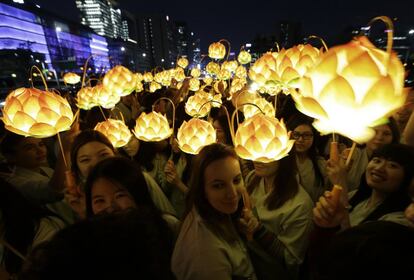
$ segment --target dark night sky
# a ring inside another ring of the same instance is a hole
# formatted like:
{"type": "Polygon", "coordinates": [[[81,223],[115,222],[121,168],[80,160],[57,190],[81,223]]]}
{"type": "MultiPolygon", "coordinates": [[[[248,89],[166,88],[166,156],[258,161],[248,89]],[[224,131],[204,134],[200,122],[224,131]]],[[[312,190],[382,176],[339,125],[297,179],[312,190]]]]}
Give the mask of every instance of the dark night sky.
{"type": "MultiPolygon", "coordinates": [[[[189,26],[202,41],[202,51],[205,52],[209,43],[224,38],[230,41],[234,50],[239,49],[241,44],[252,41],[257,33],[268,34],[275,33],[277,23],[281,20],[293,20],[302,22],[302,32],[304,36],[314,34],[319,36],[330,42],[349,25],[367,24],[371,18],[380,15],[385,15],[393,18],[397,16],[396,32],[405,30],[409,27],[414,28],[414,0],[346,0],[290,0],[278,1],[252,0],[249,5],[244,4],[239,0],[190,1],[154,0],[119,0],[121,7],[133,13],[155,12],[168,14],[171,19],[186,21],[189,26]]],[[[75,0],[33,0],[45,8],[65,16],[77,20],[77,12],[75,0]]],[[[379,22],[379,28],[383,28],[379,22]]]]}

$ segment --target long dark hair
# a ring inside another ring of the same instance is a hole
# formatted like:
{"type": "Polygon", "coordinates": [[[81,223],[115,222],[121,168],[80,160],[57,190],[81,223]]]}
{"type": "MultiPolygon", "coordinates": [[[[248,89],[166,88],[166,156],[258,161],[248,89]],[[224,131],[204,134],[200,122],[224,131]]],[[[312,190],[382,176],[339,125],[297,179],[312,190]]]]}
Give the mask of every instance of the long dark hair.
{"type": "Polygon", "coordinates": [[[81,181],[81,176],[79,168],[77,164],[77,155],[80,148],[86,144],[92,142],[99,142],[110,148],[116,155],[116,150],[110,141],[105,135],[98,131],[90,129],[88,129],[80,132],[75,138],[72,144],[71,149],[70,155],[71,161],[71,170],[75,176],[78,183],[82,182],[81,181]]]}
{"type": "Polygon", "coordinates": [[[92,217],[94,214],[92,210],[92,186],[98,179],[103,178],[122,186],[131,194],[138,208],[144,207],[151,210],[154,213],[161,218],[161,214],[155,205],[149,193],[147,184],[145,178],[139,165],[132,160],[122,157],[112,157],[103,160],[96,165],[91,171],[86,181],[85,186],[86,212],[88,217],[92,217]]]}
{"type": "MultiPolygon", "coordinates": [[[[398,163],[403,167],[404,173],[404,177],[402,182],[398,189],[392,193],[390,193],[387,197],[363,222],[368,221],[377,220],[385,214],[400,211],[404,211],[407,206],[411,203],[411,200],[408,191],[409,187],[414,175],[414,149],[408,145],[400,144],[388,144],[374,151],[371,158],[376,157],[394,161],[398,163]]],[[[354,196],[350,199],[351,211],[353,210],[356,205],[370,197],[372,192],[372,188],[368,186],[365,175],[366,171],[361,179],[360,185],[354,196]]]]}
{"type": "MultiPolygon", "coordinates": [[[[56,214],[46,209],[36,205],[27,200],[16,188],[6,181],[0,178],[0,208],[1,218],[5,230],[4,233],[4,239],[19,252],[24,255],[28,253],[40,223],[41,219],[53,216],[59,218],[56,214]]],[[[17,273],[20,269],[23,261],[11,251],[6,248],[3,254],[6,270],[10,273],[17,273]]]]}
{"type": "MultiPolygon", "coordinates": [[[[210,204],[207,199],[205,192],[205,187],[204,183],[205,179],[205,171],[210,164],[216,161],[230,157],[238,160],[237,154],[235,152],[231,147],[220,143],[216,143],[203,147],[199,154],[194,158],[192,170],[193,171],[190,183],[190,190],[187,196],[185,216],[195,207],[200,216],[204,219],[209,227],[214,231],[230,242],[233,240],[232,235],[225,225],[228,220],[229,216],[218,211],[213,207],[210,204]]],[[[242,207],[241,200],[238,211],[230,216],[234,219],[239,216],[242,207]]]]}
{"type": "MultiPolygon", "coordinates": [[[[273,183],[274,187],[268,196],[265,201],[268,210],[274,210],[279,208],[287,201],[295,196],[299,190],[299,186],[297,180],[296,181],[297,168],[295,156],[295,152],[291,150],[289,155],[279,160],[278,163],[279,164],[275,178],[273,183]]],[[[255,188],[259,186],[259,183],[261,178],[254,174],[252,179],[247,187],[248,193],[251,194],[255,188]]]]}
{"type": "Polygon", "coordinates": [[[287,124],[289,130],[294,131],[294,129],[301,125],[305,125],[310,127],[313,134],[313,141],[311,146],[307,152],[308,157],[311,161],[315,171],[315,178],[319,185],[323,185],[324,181],[318,162],[318,157],[321,157],[317,148],[318,147],[319,133],[312,125],[313,119],[302,114],[299,113],[292,116],[289,120],[287,124]]]}

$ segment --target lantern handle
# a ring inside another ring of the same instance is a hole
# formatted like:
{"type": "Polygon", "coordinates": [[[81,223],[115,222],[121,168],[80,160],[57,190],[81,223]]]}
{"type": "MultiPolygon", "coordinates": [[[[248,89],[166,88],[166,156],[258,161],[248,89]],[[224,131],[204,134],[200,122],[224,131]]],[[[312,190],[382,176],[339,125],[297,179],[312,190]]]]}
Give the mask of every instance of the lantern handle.
{"type": "Polygon", "coordinates": [[[93,56],[94,58],[94,55],[90,55],[85,62],[85,63],[83,67],[83,73],[82,77],[81,88],[83,88],[84,87],[86,74],[87,68],[89,61],[93,56]]]}
{"type": "Polygon", "coordinates": [[[315,35],[311,35],[306,38],[308,39],[319,39],[325,49],[325,51],[328,51],[328,48],[326,42],[320,37],[315,35]]]}
{"type": "Polygon", "coordinates": [[[218,41],[220,42],[218,43],[222,42],[226,42],[228,46],[228,50],[226,58],[226,62],[228,60],[230,53],[231,49],[231,45],[229,41],[226,39],[222,39],[218,41]]]}
{"type": "MultiPolygon", "coordinates": [[[[276,45],[277,52],[280,52],[280,47],[277,41],[275,41],[274,44],[275,47],[276,45]]],[[[269,50],[272,52],[273,51],[273,47],[269,50]]]]}
{"type": "MultiPolygon", "coordinates": [[[[173,137],[174,136],[175,120],[175,112],[176,108],[174,103],[170,98],[164,97],[160,97],[162,98],[157,99],[152,106],[152,111],[154,111],[155,107],[158,102],[162,100],[166,100],[170,102],[171,103],[173,108],[172,131],[173,131],[172,135],[173,137]]],[[[172,139],[174,137],[170,138],[172,139]]]]}
{"type": "Polygon", "coordinates": [[[34,64],[31,68],[30,73],[31,82],[32,88],[34,88],[33,81],[33,76],[32,78],[33,73],[33,69],[37,70],[40,74],[40,78],[41,77],[43,82],[45,86],[45,90],[48,91],[48,88],[47,83],[41,70],[35,65],[34,64]]]}
{"type": "Polygon", "coordinates": [[[389,17],[385,16],[378,16],[374,18],[367,24],[371,27],[372,24],[376,21],[380,20],[384,22],[387,27],[387,31],[386,29],[387,35],[387,52],[389,56],[388,58],[387,69],[391,58],[393,43],[393,38],[394,26],[392,21],[389,17]]]}

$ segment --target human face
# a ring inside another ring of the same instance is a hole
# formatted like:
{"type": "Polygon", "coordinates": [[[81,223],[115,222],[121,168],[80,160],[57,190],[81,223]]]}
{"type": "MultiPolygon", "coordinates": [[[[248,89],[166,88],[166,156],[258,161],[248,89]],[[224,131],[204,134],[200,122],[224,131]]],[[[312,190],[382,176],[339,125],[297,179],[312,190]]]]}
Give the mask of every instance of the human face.
{"type": "Polygon", "coordinates": [[[92,205],[92,210],[94,214],[103,213],[101,212],[111,213],[127,209],[133,208],[137,208],[136,204],[132,196],[124,187],[109,180],[104,178],[99,178],[93,183],[91,191],[92,205]]]}
{"type": "Polygon", "coordinates": [[[394,192],[398,190],[404,178],[404,170],[402,166],[397,162],[378,157],[374,157],[368,164],[366,171],[366,180],[369,186],[379,192],[384,193],[390,193],[394,192]]]}
{"type": "Polygon", "coordinates": [[[240,188],[244,188],[244,183],[242,178],[240,166],[238,160],[232,157],[228,157],[223,159],[217,160],[208,165],[204,172],[204,188],[206,197],[211,206],[218,211],[224,214],[232,214],[237,211],[240,195],[238,189],[240,188]]]}
{"type": "Polygon", "coordinates": [[[392,132],[389,126],[385,124],[386,125],[382,125],[374,127],[376,133],[373,139],[368,142],[367,144],[367,148],[372,151],[392,142],[393,139],[392,132]]]}
{"type": "Polygon", "coordinates": [[[93,167],[99,162],[104,159],[109,157],[114,156],[113,150],[109,147],[102,143],[97,141],[93,141],[86,144],[79,148],[76,159],[78,167],[82,177],[86,178],[93,167]]]}
{"type": "Polygon", "coordinates": [[[130,141],[126,145],[122,147],[128,155],[128,156],[133,157],[137,154],[140,146],[139,140],[135,137],[131,137],[130,141]]]}
{"type": "Polygon", "coordinates": [[[213,122],[213,126],[216,132],[217,140],[218,143],[228,144],[226,142],[226,137],[225,132],[223,128],[219,122],[217,120],[213,122]]]}
{"type": "Polygon", "coordinates": [[[267,163],[257,162],[253,162],[254,164],[255,172],[257,176],[262,177],[268,177],[276,175],[277,171],[279,167],[279,162],[277,161],[272,161],[274,162],[267,163]]]}
{"type": "Polygon", "coordinates": [[[15,147],[15,153],[12,157],[12,162],[18,166],[33,170],[37,169],[48,164],[47,159],[47,150],[45,145],[42,139],[28,137],[21,140],[15,147]]]}
{"type": "Polygon", "coordinates": [[[299,153],[306,153],[312,145],[313,143],[313,135],[312,128],[308,125],[304,124],[296,127],[292,133],[292,138],[296,140],[295,143],[296,152],[299,153]]]}

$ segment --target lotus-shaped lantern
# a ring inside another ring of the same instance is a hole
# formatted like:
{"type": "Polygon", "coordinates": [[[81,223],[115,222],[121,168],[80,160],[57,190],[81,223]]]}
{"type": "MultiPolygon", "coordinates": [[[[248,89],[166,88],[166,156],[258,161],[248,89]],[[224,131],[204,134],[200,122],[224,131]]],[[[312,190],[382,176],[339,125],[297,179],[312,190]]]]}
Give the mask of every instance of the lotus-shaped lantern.
{"type": "Polygon", "coordinates": [[[136,80],[137,76],[125,67],[121,66],[116,66],[106,73],[103,80],[103,85],[110,91],[114,92],[120,96],[124,96],[128,95],[135,90],[136,84],[136,80]]]}
{"type": "Polygon", "coordinates": [[[110,109],[114,108],[116,104],[120,101],[121,97],[117,94],[114,92],[109,91],[109,90],[102,85],[96,85],[96,86],[92,88],[93,97],[95,101],[96,101],[98,105],[106,109],[110,109]]]}
{"type": "Polygon", "coordinates": [[[64,82],[67,84],[74,84],[72,85],[79,83],[81,79],[81,78],[78,74],[70,72],[68,73],[66,73],[63,77],[64,82]]]}
{"type": "Polygon", "coordinates": [[[223,59],[226,53],[226,50],[225,45],[219,42],[216,42],[209,45],[208,51],[209,57],[215,59],[223,59]]]}
{"type": "Polygon", "coordinates": [[[201,149],[205,146],[216,142],[216,132],[212,124],[206,121],[194,118],[188,122],[184,121],[178,131],[177,137],[179,148],[184,152],[190,154],[198,154],[201,149]]]}
{"type": "Polygon", "coordinates": [[[201,72],[199,68],[192,68],[190,73],[193,78],[198,78],[201,74],[201,72]]]}
{"type": "Polygon", "coordinates": [[[250,63],[251,59],[251,54],[249,52],[245,51],[241,51],[238,56],[238,58],[237,58],[240,64],[245,64],[250,63]]]}
{"type": "Polygon", "coordinates": [[[206,71],[211,75],[217,75],[220,71],[220,67],[217,63],[213,62],[209,62],[206,66],[206,71]]]}
{"type": "Polygon", "coordinates": [[[236,68],[235,75],[236,77],[246,79],[247,77],[247,71],[245,67],[241,65],[236,68]]]}
{"type": "Polygon", "coordinates": [[[263,115],[264,114],[257,114],[248,119],[241,124],[238,129],[235,136],[235,151],[241,158],[266,163],[278,160],[288,155],[289,152],[293,146],[295,140],[290,140],[290,133],[288,133],[283,120],[279,122],[276,118],[263,115]]]}
{"type": "Polygon", "coordinates": [[[9,94],[6,99],[4,107],[2,111],[3,116],[2,119],[6,129],[20,135],[40,138],[49,137],[66,130],[69,130],[74,119],[74,116],[68,101],[59,95],[52,92],[39,90],[34,88],[18,88],[9,94]]]}
{"type": "Polygon", "coordinates": [[[189,90],[194,91],[198,91],[200,87],[200,80],[199,82],[198,78],[192,78],[191,80],[190,78],[189,85],[189,90]]]}
{"type": "Polygon", "coordinates": [[[237,61],[233,60],[231,61],[226,61],[222,63],[221,68],[221,69],[225,69],[231,73],[234,73],[236,70],[238,66],[238,65],[237,61]]]}
{"type": "Polygon", "coordinates": [[[125,146],[130,140],[132,136],[132,134],[129,129],[125,124],[123,121],[112,119],[107,119],[106,121],[100,122],[96,125],[94,129],[104,134],[111,142],[114,147],[117,148],[125,146]]]}
{"type": "Polygon", "coordinates": [[[306,73],[304,77],[300,82],[300,94],[293,95],[297,108],[305,114],[315,118],[314,126],[323,134],[335,132],[343,135],[359,143],[364,143],[374,136],[375,132],[371,127],[384,123],[386,117],[404,104],[406,96],[403,92],[404,76],[404,67],[394,52],[391,55],[377,48],[365,37],[360,37],[347,44],[331,48],[321,59],[313,69],[306,73]]]}
{"type": "Polygon", "coordinates": [[[94,91],[92,87],[82,87],[78,92],[76,98],[76,104],[78,108],[86,110],[89,110],[94,107],[98,105],[97,99],[96,98],[94,94],[94,91]]]}
{"type": "Polygon", "coordinates": [[[211,103],[206,103],[210,100],[209,99],[208,95],[204,94],[196,93],[196,94],[188,98],[188,99],[185,105],[185,112],[189,115],[193,117],[195,116],[204,117],[210,112],[211,108],[211,103]],[[206,104],[203,106],[201,105],[206,104]]]}
{"type": "Polygon", "coordinates": [[[172,135],[173,131],[170,127],[168,121],[166,117],[159,113],[153,111],[147,115],[144,111],[137,119],[133,132],[136,137],[141,140],[148,142],[156,142],[161,141],[166,139],[172,135]]]}
{"type": "Polygon", "coordinates": [[[186,68],[188,66],[189,62],[185,57],[181,57],[179,60],[178,58],[177,65],[183,68],[186,68]]]}
{"type": "Polygon", "coordinates": [[[275,116],[275,110],[272,104],[262,97],[257,97],[252,99],[249,103],[255,104],[257,106],[247,104],[241,108],[242,111],[246,119],[250,118],[255,115],[262,112],[267,116],[271,117],[275,116]]]}
{"type": "Polygon", "coordinates": [[[279,91],[278,82],[280,79],[277,73],[277,63],[276,61],[277,53],[267,52],[254,63],[249,70],[249,76],[252,81],[256,84],[258,88],[262,89],[265,92],[271,95],[276,95],[279,91]]]}

